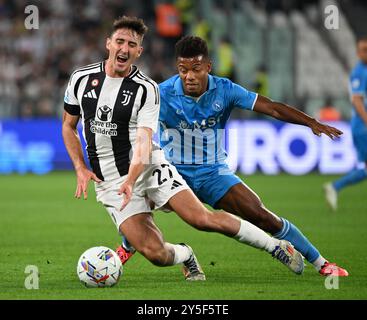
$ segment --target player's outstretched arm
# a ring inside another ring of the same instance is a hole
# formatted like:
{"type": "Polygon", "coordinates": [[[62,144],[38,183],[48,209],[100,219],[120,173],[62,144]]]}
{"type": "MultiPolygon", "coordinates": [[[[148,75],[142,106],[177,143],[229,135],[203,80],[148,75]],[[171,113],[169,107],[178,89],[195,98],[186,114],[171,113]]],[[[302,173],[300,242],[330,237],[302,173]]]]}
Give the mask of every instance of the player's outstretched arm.
{"type": "Polygon", "coordinates": [[[279,102],[275,102],[263,96],[259,95],[256,102],[254,107],[254,111],[271,116],[272,117],[286,122],[308,126],[312,130],[315,135],[320,136],[322,133],[328,136],[332,139],[339,137],[343,132],[338,129],[334,127],[323,124],[311,117],[305,113],[300,111],[295,108],[279,102]]]}
{"type": "Polygon", "coordinates": [[[78,200],[83,192],[84,198],[87,199],[87,189],[89,181],[93,180],[97,182],[101,182],[101,180],[92,172],[88,169],[85,163],[83,155],[82,148],[77,130],[77,125],[79,120],[79,116],[74,116],[64,112],[63,116],[62,133],[64,141],[65,146],[72,161],[76,172],[77,178],[77,186],[75,196],[78,200]]]}

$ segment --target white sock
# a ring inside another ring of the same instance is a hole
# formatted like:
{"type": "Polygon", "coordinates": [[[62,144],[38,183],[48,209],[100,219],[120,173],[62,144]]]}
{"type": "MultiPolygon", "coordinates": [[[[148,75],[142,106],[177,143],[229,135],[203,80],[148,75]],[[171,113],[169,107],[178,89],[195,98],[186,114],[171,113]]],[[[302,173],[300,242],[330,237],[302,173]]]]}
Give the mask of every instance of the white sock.
{"type": "Polygon", "coordinates": [[[188,247],[183,245],[177,244],[166,243],[166,245],[174,250],[174,258],[173,265],[179,264],[184,262],[188,260],[191,254],[191,252],[188,247]]]}
{"type": "Polygon", "coordinates": [[[312,264],[313,264],[317,271],[319,271],[321,268],[327,261],[325,258],[320,255],[312,264]]]}
{"type": "Polygon", "coordinates": [[[239,232],[233,237],[239,241],[239,242],[244,243],[256,248],[260,249],[265,250],[270,253],[271,253],[280,242],[281,241],[270,236],[265,232],[259,228],[252,224],[246,221],[241,219],[240,221],[241,223],[239,232]]]}

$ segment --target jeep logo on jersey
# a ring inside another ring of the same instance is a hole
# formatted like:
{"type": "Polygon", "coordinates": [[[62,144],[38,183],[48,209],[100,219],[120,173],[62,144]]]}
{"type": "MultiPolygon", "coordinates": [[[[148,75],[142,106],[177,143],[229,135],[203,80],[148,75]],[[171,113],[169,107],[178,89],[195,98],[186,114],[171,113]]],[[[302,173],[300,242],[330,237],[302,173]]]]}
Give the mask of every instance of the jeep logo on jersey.
{"type": "Polygon", "coordinates": [[[123,90],[123,100],[121,102],[122,105],[125,106],[129,103],[132,96],[133,96],[133,92],[132,92],[128,90],[123,90]]]}
{"type": "Polygon", "coordinates": [[[112,109],[106,105],[102,105],[104,106],[100,106],[97,111],[97,116],[99,120],[106,122],[111,120],[112,116],[112,109]]]}

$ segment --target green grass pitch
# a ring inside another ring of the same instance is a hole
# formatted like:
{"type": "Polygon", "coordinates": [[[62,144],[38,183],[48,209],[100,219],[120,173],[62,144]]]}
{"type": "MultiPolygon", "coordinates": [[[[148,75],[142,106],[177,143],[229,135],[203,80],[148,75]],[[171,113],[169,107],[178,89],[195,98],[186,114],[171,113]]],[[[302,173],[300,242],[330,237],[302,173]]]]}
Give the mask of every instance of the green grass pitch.
{"type": "Polygon", "coordinates": [[[72,172],[59,172],[44,176],[24,175],[0,176],[0,272],[0,299],[142,299],[146,300],[157,299],[312,299],[367,299],[367,210],[366,183],[346,189],[340,194],[340,211],[332,214],[325,203],[321,187],[324,182],[335,177],[311,175],[297,177],[285,175],[273,176],[254,175],[245,178],[246,183],[256,191],[269,209],[293,222],[318,248],[324,256],[346,268],[350,273],[350,277],[339,279],[338,289],[326,289],[324,280],[308,262],[303,276],[297,276],[265,253],[244,245],[218,234],[200,232],[185,224],[173,213],[155,213],[155,220],[169,243],[187,242],[193,247],[207,276],[207,282],[191,283],[185,282],[179,266],[160,268],[152,265],[137,253],[125,266],[123,275],[118,285],[112,288],[88,289],[82,286],[76,275],[76,263],[81,253],[89,247],[100,245],[115,248],[120,239],[110,218],[101,205],[96,202],[92,185],[87,201],[74,199],[75,177],[72,172]],[[27,290],[24,284],[27,276],[25,269],[27,265],[36,265],[40,271],[39,290],[27,290]]]}

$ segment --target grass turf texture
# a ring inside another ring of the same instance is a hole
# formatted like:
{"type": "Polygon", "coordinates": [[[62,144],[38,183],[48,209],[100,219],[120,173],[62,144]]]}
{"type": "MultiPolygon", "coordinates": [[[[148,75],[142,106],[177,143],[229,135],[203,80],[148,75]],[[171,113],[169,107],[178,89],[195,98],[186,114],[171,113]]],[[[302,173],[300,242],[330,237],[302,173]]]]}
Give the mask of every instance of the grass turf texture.
{"type": "Polygon", "coordinates": [[[193,247],[206,273],[207,282],[185,283],[179,266],[160,268],[152,265],[137,253],[124,267],[124,273],[118,285],[111,288],[88,289],[82,286],[76,275],[76,264],[81,253],[89,247],[103,245],[114,249],[120,240],[112,221],[102,206],[96,203],[93,187],[89,187],[89,197],[87,201],[74,199],[75,177],[73,173],[59,172],[44,176],[24,175],[1,176],[0,197],[0,272],[0,299],[179,299],[367,299],[367,235],[365,227],[367,223],[367,200],[365,196],[366,183],[344,190],[340,196],[340,211],[332,214],[325,203],[321,187],[323,182],[334,177],[311,175],[297,177],[285,175],[275,176],[252,175],[246,178],[246,183],[256,191],[269,209],[293,222],[311,239],[325,257],[345,267],[350,273],[350,277],[339,279],[339,289],[326,290],[324,282],[325,278],[318,275],[308,262],[303,276],[297,276],[267,254],[217,234],[200,232],[185,224],[173,213],[155,213],[155,221],[163,232],[166,240],[173,243],[186,242],[193,247]],[[40,271],[39,290],[26,290],[24,284],[26,276],[25,269],[27,265],[36,265],[40,271]]]}

